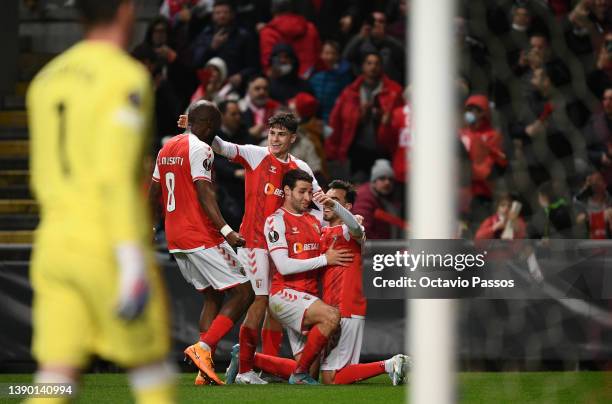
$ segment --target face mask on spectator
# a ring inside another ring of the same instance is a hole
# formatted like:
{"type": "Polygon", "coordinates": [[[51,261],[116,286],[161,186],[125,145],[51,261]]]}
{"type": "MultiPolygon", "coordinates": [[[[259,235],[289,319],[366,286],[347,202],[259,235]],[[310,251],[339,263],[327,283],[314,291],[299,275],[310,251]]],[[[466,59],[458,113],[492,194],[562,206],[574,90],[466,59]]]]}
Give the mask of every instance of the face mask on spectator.
{"type": "Polygon", "coordinates": [[[464,118],[465,122],[469,125],[471,125],[475,123],[477,119],[476,115],[472,112],[470,111],[466,111],[464,114],[464,118]]]}
{"type": "Polygon", "coordinates": [[[512,24],[512,28],[517,31],[522,32],[528,31],[527,30],[528,27],[525,25],[512,24]]]}
{"type": "Polygon", "coordinates": [[[280,75],[284,75],[282,76],[289,74],[292,70],[292,65],[290,64],[279,64],[277,67],[280,74],[280,75]]]}

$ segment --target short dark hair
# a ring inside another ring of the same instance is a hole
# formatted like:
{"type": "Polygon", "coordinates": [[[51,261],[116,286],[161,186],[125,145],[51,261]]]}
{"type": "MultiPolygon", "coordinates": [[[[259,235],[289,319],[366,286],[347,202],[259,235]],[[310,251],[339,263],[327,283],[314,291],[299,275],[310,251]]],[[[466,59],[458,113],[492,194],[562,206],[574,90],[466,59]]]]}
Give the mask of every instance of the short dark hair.
{"type": "Polygon", "coordinates": [[[191,124],[196,115],[203,115],[204,118],[210,120],[216,126],[221,124],[221,115],[218,108],[213,102],[206,100],[199,100],[190,105],[188,109],[188,122],[191,124]]]}
{"type": "Polygon", "coordinates": [[[337,41],[333,40],[326,40],[323,42],[323,46],[327,45],[330,46],[336,50],[336,52],[341,53],[341,47],[339,43],[337,41]]]}
{"type": "Polygon", "coordinates": [[[288,130],[291,134],[295,134],[297,132],[298,124],[298,120],[294,114],[289,112],[279,112],[272,116],[268,121],[268,125],[270,128],[275,127],[282,127],[288,130]]]}
{"type": "Polygon", "coordinates": [[[88,26],[108,23],[113,21],[121,4],[125,3],[133,0],[106,0],[102,1],[96,0],[76,0],[75,6],[84,24],[88,26]]]}
{"type": "Polygon", "coordinates": [[[356,198],[356,192],[354,186],[349,182],[342,180],[337,179],[332,181],[328,184],[329,189],[335,189],[344,190],[346,195],[345,198],[347,202],[353,204],[356,198]]]}
{"type": "Polygon", "coordinates": [[[215,0],[213,6],[213,8],[219,6],[225,6],[229,7],[232,12],[235,12],[234,5],[232,1],[228,0],[215,0]]]}
{"type": "Polygon", "coordinates": [[[254,74],[249,77],[247,83],[247,87],[253,82],[258,79],[263,79],[267,82],[269,83],[269,78],[263,74],[257,73],[259,74],[254,74]]]}
{"type": "Polygon", "coordinates": [[[233,100],[229,99],[231,100],[225,100],[221,102],[218,104],[218,108],[221,113],[221,114],[225,114],[227,110],[228,105],[231,104],[238,104],[238,102],[237,100],[233,100]]]}
{"type": "Polygon", "coordinates": [[[382,64],[382,58],[381,54],[375,51],[370,50],[362,53],[361,63],[363,64],[369,56],[373,55],[377,57],[382,64]]]}
{"type": "Polygon", "coordinates": [[[313,177],[305,171],[300,169],[295,169],[287,171],[283,177],[282,184],[283,191],[286,185],[292,190],[294,189],[298,181],[305,181],[311,183],[313,182],[313,177]]]}

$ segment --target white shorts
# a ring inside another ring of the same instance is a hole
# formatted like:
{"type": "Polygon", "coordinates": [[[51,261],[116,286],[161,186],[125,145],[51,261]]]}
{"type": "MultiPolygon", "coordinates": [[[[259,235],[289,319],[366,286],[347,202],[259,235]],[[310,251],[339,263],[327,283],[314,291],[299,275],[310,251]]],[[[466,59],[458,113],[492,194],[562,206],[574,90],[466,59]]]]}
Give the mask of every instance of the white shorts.
{"type": "Polygon", "coordinates": [[[314,302],[318,300],[318,297],[307,293],[301,292],[291,289],[285,289],[269,297],[269,308],[271,313],[284,327],[297,333],[301,333],[303,329],[302,325],[304,316],[306,311],[314,302]]]}
{"type": "Polygon", "coordinates": [[[262,296],[268,296],[270,287],[270,272],[269,255],[268,250],[259,248],[238,248],[238,256],[245,270],[246,275],[251,282],[255,295],[262,296]]]}
{"type": "Polygon", "coordinates": [[[322,361],[320,370],[325,371],[333,371],[341,369],[348,365],[359,363],[361,349],[362,345],[365,319],[361,318],[342,318],[340,325],[340,336],[337,344],[322,361]]]}
{"type": "Polygon", "coordinates": [[[297,332],[291,329],[286,329],[286,331],[292,352],[294,357],[302,352],[306,343],[307,335],[302,332],[297,332]]]}
{"type": "Polygon", "coordinates": [[[244,273],[242,266],[235,253],[226,240],[217,246],[188,253],[179,252],[173,253],[184,279],[198,290],[201,291],[209,287],[221,291],[230,288],[248,281],[244,273]]]}

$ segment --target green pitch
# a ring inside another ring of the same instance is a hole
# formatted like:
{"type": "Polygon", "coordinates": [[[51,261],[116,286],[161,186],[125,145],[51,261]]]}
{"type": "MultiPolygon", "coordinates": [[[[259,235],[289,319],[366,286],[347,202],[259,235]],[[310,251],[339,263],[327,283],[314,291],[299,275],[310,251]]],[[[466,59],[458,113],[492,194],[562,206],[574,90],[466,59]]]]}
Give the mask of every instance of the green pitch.
{"type": "MultiPolygon", "coordinates": [[[[460,402],[467,403],[607,403],[612,402],[612,372],[542,372],[486,373],[469,372],[459,374],[459,392],[460,402]]],[[[369,403],[378,402],[387,404],[403,402],[405,395],[404,388],[391,386],[387,376],[382,376],[350,386],[290,386],[286,384],[273,384],[265,386],[227,386],[199,387],[193,386],[194,374],[180,374],[178,391],[179,403],[258,403],[369,403]]],[[[85,384],[79,398],[78,403],[121,403],[130,402],[130,395],[125,376],[121,374],[89,374],[84,377],[85,384]]],[[[31,375],[20,375],[0,374],[0,383],[31,381],[31,375]]],[[[6,398],[0,397],[0,402],[6,402],[6,398]]]]}

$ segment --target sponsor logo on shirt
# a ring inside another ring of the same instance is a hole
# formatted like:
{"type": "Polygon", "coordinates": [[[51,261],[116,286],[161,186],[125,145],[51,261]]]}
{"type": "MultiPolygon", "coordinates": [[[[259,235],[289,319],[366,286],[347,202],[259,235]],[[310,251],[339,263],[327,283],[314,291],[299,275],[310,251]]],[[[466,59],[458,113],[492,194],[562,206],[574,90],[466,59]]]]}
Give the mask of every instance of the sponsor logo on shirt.
{"type": "Polygon", "coordinates": [[[266,183],[264,187],[264,193],[267,195],[274,195],[279,197],[283,197],[284,195],[283,191],[280,189],[276,188],[273,184],[269,183],[266,183]]]}
{"type": "Polygon", "coordinates": [[[307,251],[319,250],[319,243],[304,243],[306,244],[300,243],[294,243],[293,246],[293,251],[296,255],[302,252],[307,251]]]}

